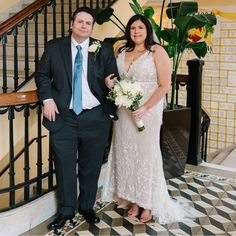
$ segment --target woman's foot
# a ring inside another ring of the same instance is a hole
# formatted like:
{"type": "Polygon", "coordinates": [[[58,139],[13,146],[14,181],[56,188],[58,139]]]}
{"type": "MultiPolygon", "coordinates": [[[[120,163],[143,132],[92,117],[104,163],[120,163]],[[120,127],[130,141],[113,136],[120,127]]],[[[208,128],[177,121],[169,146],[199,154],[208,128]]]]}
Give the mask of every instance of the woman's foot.
{"type": "Polygon", "coordinates": [[[144,223],[149,222],[152,218],[151,211],[147,209],[144,209],[141,215],[140,220],[143,224],[144,223]]]}
{"type": "Polygon", "coordinates": [[[135,217],[139,215],[139,206],[137,204],[133,203],[129,211],[128,212],[128,216],[131,217],[135,217]]]}

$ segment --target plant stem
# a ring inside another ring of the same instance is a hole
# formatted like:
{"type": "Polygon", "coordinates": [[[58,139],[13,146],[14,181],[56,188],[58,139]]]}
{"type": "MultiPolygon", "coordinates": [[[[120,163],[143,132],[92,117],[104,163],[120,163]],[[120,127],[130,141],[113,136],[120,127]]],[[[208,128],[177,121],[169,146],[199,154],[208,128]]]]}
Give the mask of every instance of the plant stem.
{"type": "MultiPolygon", "coordinates": [[[[162,3],[161,11],[160,20],[160,30],[162,30],[162,26],[163,14],[165,2],[165,0],[163,0],[162,3]]],[[[162,45],[164,45],[164,40],[162,40],[162,45]]],[[[161,42],[160,38],[158,37],[160,42],[161,42]]]]}
{"type": "Polygon", "coordinates": [[[110,21],[116,25],[123,33],[125,33],[124,29],[121,28],[114,20],[110,19],[110,21]]]}
{"type": "Polygon", "coordinates": [[[171,12],[171,27],[173,30],[173,9],[172,0],[170,0],[171,12]]]}
{"type": "Polygon", "coordinates": [[[116,20],[117,18],[117,21],[121,24],[124,29],[125,29],[125,26],[119,19],[115,14],[111,14],[113,15],[116,20]]]}
{"type": "Polygon", "coordinates": [[[163,0],[162,3],[161,11],[160,20],[160,28],[162,28],[162,24],[163,14],[165,2],[165,0],[163,0]]]}
{"type": "Polygon", "coordinates": [[[176,89],[176,81],[177,73],[179,65],[182,55],[181,48],[179,44],[177,43],[175,47],[175,51],[173,59],[173,64],[172,81],[172,91],[171,96],[170,109],[173,110],[174,108],[175,103],[176,89]]]}

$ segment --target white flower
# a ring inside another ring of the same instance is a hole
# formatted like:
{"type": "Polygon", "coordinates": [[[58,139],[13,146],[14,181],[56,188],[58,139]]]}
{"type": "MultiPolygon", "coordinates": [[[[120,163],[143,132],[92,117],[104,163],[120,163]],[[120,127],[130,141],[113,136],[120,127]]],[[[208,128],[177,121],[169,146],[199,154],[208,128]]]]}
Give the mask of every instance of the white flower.
{"type": "Polygon", "coordinates": [[[123,96],[117,96],[115,100],[115,104],[119,107],[123,106],[127,108],[129,108],[132,104],[132,100],[130,100],[127,96],[121,95],[123,96]]]}
{"type": "MultiPolygon", "coordinates": [[[[142,90],[139,84],[136,82],[134,77],[121,76],[120,81],[116,80],[114,88],[109,92],[108,97],[112,102],[113,100],[115,104],[119,107],[123,106],[130,110],[131,111],[138,109],[140,102],[142,98],[142,90]]],[[[143,120],[142,122],[141,118],[139,121],[135,121],[139,131],[145,130],[144,129],[143,120]]]]}
{"type": "Polygon", "coordinates": [[[99,49],[100,51],[101,45],[100,41],[93,41],[93,43],[89,46],[88,51],[91,52],[98,53],[99,49]]]}
{"type": "Polygon", "coordinates": [[[89,46],[88,50],[89,52],[93,52],[94,54],[94,63],[96,60],[96,58],[99,51],[100,51],[101,45],[100,41],[96,40],[98,41],[93,41],[93,43],[89,46]]]}

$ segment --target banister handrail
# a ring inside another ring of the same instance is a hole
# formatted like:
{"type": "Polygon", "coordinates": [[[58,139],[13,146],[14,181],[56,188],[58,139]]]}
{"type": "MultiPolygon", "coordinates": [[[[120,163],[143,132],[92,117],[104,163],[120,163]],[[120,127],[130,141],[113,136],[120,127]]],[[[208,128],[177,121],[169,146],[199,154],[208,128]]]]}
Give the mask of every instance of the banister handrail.
{"type": "Polygon", "coordinates": [[[25,92],[20,92],[4,93],[0,94],[0,107],[14,106],[27,104],[39,102],[38,97],[36,91],[27,91],[25,92]]]}
{"type": "Polygon", "coordinates": [[[31,4],[14,15],[7,20],[0,24],[0,36],[4,34],[9,31],[18,24],[22,22],[25,19],[31,15],[46,4],[50,2],[52,0],[40,0],[36,1],[31,4]]]}

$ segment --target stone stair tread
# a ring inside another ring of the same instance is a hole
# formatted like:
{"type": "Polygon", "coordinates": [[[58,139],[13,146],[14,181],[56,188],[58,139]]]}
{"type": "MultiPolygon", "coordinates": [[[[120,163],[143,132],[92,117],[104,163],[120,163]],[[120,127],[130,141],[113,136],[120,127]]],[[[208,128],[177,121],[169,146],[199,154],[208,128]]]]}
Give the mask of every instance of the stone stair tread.
{"type": "Polygon", "coordinates": [[[236,148],[236,143],[235,145],[231,145],[223,149],[218,150],[212,154],[207,155],[210,156],[212,160],[210,161],[207,157],[207,161],[210,163],[215,164],[221,164],[227,157],[232,151],[233,150],[236,148]]]}
{"type": "MultiPolygon", "coordinates": [[[[25,59],[25,55],[21,56],[23,55],[18,55],[18,61],[24,61],[25,59]]],[[[14,59],[14,55],[8,55],[7,58],[9,61],[13,61],[14,59]]],[[[29,58],[29,62],[34,61],[35,57],[30,55],[27,57],[29,58]]],[[[2,60],[3,59],[0,59],[0,63],[2,60]]]]}
{"type": "Polygon", "coordinates": [[[221,163],[221,165],[227,166],[230,167],[236,168],[236,144],[235,147],[232,151],[231,149],[231,151],[228,155],[221,163]]]}

